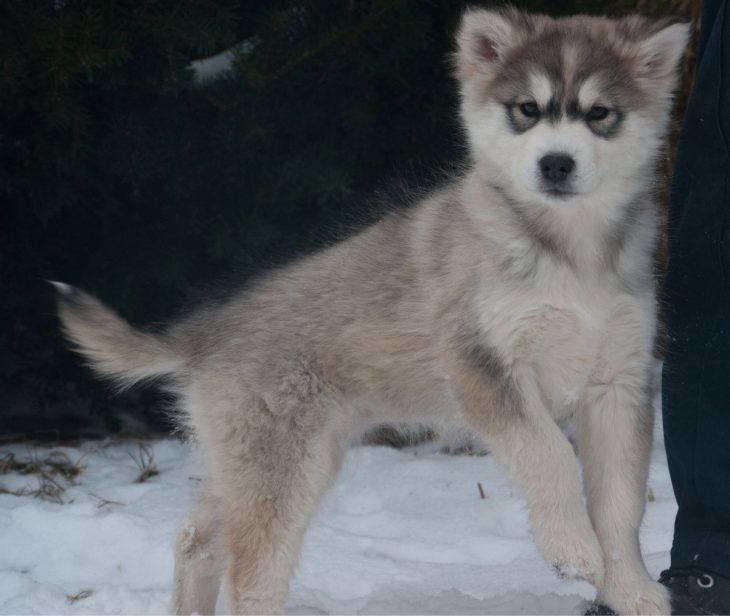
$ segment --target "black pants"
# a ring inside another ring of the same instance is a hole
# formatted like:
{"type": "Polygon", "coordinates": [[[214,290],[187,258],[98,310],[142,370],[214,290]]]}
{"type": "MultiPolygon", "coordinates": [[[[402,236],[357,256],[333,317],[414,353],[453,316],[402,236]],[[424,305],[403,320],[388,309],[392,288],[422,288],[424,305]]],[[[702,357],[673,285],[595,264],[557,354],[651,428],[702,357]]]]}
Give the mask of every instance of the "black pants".
{"type": "Polygon", "coordinates": [[[669,338],[663,376],[663,402],[665,439],[671,476],[679,507],[671,555],[672,567],[701,567],[730,577],[730,0],[705,0],[696,79],[683,127],[673,184],[669,223],[670,262],[662,306],[668,329],[669,338]]]}

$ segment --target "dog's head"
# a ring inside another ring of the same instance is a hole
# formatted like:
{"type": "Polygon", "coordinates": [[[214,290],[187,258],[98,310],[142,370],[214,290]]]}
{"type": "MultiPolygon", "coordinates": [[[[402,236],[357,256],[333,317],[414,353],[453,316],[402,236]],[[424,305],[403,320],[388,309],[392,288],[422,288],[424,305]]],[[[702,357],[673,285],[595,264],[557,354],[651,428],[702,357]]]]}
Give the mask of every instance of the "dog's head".
{"type": "Polygon", "coordinates": [[[615,19],[580,16],[558,19],[510,10],[478,10],[466,11],[457,37],[456,72],[461,85],[462,115],[475,161],[486,169],[498,188],[522,202],[538,202],[557,206],[629,189],[651,169],[665,131],[672,95],[678,76],[678,66],[689,36],[689,25],[672,19],[654,20],[637,16],[615,19]]]}

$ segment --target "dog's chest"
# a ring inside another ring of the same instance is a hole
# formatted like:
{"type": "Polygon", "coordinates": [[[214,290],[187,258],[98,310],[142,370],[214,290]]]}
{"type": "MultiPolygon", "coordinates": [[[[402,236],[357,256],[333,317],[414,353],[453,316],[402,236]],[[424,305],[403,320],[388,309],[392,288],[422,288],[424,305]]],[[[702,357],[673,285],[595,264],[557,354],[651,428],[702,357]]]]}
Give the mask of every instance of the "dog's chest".
{"type": "Polygon", "coordinates": [[[487,344],[494,348],[514,372],[522,378],[534,378],[553,415],[557,418],[571,414],[595,366],[601,346],[608,332],[611,298],[607,290],[596,287],[583,286],[566,277],[555,284],[526,288],[502,289],[501,293],[489,292],[483,298],[480,308],[480,325],[487,344]]]}

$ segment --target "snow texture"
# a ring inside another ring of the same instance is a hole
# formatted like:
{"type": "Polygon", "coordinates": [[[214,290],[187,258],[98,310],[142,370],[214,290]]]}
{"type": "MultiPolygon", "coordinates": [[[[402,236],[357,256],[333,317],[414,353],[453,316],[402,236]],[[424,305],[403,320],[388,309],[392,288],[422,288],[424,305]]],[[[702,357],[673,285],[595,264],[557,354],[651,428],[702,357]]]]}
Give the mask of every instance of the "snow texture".
{"type": "MultiPolygon", "coordinates": [[[[324,499],[307,535],[286,608],[289,614],[391,614],[579,614],[594,592],[588,583],[558,580],[540,557],[530,535],[524,499],[489,456],[449,456],[430,444],[401,450],[378,447],[357,447],[349,453],[340,477],[324,499]],[[482,484],[485,498],[481,497],[477,483],[482,484]]],[[[172,439],[145,444],[159,473],[137,484],[145,456],[138,442],[88,442],[74,448],[43,449],[17,445],[0,447],[0,463],[13,454],[16,461],[66,457],[83,468],[71,484],[56,474],[54,481],[68,487],[53,503],[53,488],[44,499],[30,493],[39,489],[39,476],[8,470],[0,479],[0,614],[154,614],[168,613],[172,586],[174,536],[186,513],[193,508],[202,470],[191,447],[172,439]]],[[[650,495],[641,535],[643,551],[652,576],[668,565],[675,507],[659,426],[650,471],[650,495]]],[[[225,602],[219,598],[218,613],[226,612],[225,602]]]]}

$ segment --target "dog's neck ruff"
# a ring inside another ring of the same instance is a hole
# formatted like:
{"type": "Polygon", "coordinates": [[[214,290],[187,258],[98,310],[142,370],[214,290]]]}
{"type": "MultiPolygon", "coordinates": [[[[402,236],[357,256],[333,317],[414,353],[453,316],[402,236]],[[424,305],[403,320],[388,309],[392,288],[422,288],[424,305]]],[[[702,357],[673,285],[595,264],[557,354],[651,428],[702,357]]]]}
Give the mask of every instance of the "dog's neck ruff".
{"type": "MultiPolygon", "coordinates": [[[[561,203],[547,204],[539,201],[523,202],[513,196],[508,188],[498,182],[487,179],[479,179],[480,183],[485,191],[497,196],[498,204],[510,213],[509,219],[522,235],[528,239],[539,253],[576,269],[595,268],[602,270],[615,271],[621,253],[631,242],[636,222],[641,218],[652,218],[654,204],[649,190],[642,188],[607,207],[589,198],[578,196],[561,203]]],[[[644,248],[653,252],[653,244],[644,248]]]]}

